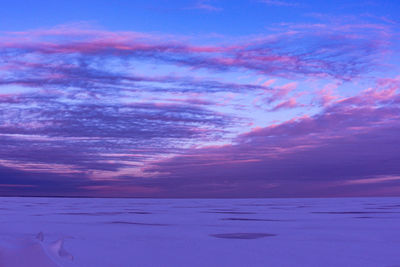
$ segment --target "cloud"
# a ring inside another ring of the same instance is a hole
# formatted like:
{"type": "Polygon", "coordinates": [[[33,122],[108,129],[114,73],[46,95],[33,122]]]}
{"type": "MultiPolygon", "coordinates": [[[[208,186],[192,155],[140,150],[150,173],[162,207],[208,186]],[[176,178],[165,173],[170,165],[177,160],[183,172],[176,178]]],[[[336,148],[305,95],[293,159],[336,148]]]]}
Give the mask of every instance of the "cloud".
{"type": "Polygon", "coordinates": [[[291,7],[295,7],[299,6],[299,3],[293,2],[284,1],[272,0],[263,0],[260,2],[270,5],[275,6],[279,6],[283,7],[281,6],[291,7]]]}
{"type": "Polygon", "coordinates": [[[145,186],[138,186],[132,185],[132,182],[121,180],[93,180],[83,174],[58,174],[36,171],[22,171],[17,169],[0,166],[0,194],[3,196],[38,196],[89,197],[121,197],[134,195],[139,197],[160,191],[154,186],[149,187],[145,186]]]}
{"type": "Polygon", "coordinates": [[[306,116],[279,124],[253,130],[238,137],[233,145],[189,150],[185,154],[155,163],[148,171],[162,173],[161,177],[170,177],[181,181],[177,190],[172,189],[168,183],[159,182],[177,195],[181,189],[187,194],[194,194],[198,196],[209,197],[239,196],[243,197],[294,196],[355,196],[379,194],[394,194],[390,187],[397,184],[400,171],[400,158],[397,152],[400,148],[400,143],[397,137],[400,133],[400,107],[398,103],[394,104],[392,100],[397,98],[399,92],[389,98],[381,95],[388,95],[385,88],[364,92],[357,96],[337,102],[323,110],[320,114],[310,117],[306,116]],[[213,191],[206,191],[209,187],[213,191]]]}
{"type": "Polygon", "coordinates": [[[287,109],[294,108],[302,106],[298,104],[296,98],[292,97],[290,99],[277,104],[277,105],[272,108],[271,111],[278,111],[283,109],[287,109]]]}
{"type": "MultiPolygon", "coordinates": [[[[5,63],[6,73],[15,75],[12,71],[23,70],[30,67],[53,68],[57,63],[62,62],[61,71],[73,74],[74,67],[87,68],[88,74],[100,76],[108,73],[103,69],[98,69],[103,63],[118,60],[123,61],[138,60],[148,62],[157,62],[195,69],[204,69],[223,72],[237,70],[245,70],[280,77],[310,76],[315,77],[333,77],[339,79],[348,80],[358,76],[374,68],[378,60],[387,47],[390,28],[379,25],[357,25],[353,29],[351,25],[338,25],[332,28],[325,24],[297,26],[294,30],[292,25],[280,27],[281,34],[272,34],[249,39],[245,42],[222,45],[194,45],[185,41],[181,38],[168,36],[154,36],[131,32],[112,32],[88,29],[84,30],[77,30],[67,27],[5,34],[1,39],[0,52],[0,61],[5,63]],[[29,55],[36,55],[29,57],[30,61],[26,62],[29,55]],[[380,38],[371,38],[376,34],[380,38]]],[[[107,75],[107,79],[118,78],[107,75]]],[[[60,76],[54,75],[55,80],[60,76]]]]}
{"type": "MultiPolygon", "coordinates": [[[[324,186],[331,185],[323,179],[331,179],[334,186],[367,185],[377,177],[391,177],[398,174],[396,165],[398,106],[400,102],[398,77],[377,79],[377,87],[343,97],[335,86],[368,77],[383,66],[383,57],[390,47],[390,29],[373,25],[337,25],[331,28],[322,25],[282,25],[277,33],[239,38],[234,41],[221,40],[208,44],[196,38],[128,32],[114,32],[87,27],[61,26],[55,28],[3,33],[0,37],[0,166],[1,186],[10,194],[86,195],[163,196],[251,196],[287,195],[292,194],[306,195],[308,189],[297,184],[309,180],[324,186]],[[323,109],[312,114],[248,131],[248,126],[261,116],[255,113],[250,102],[256,95],[266,106],[263,115],[267,120],[272,110],[279,116],[280,111],[307,107],[299,98],[303,80],[309,84],[320,80],[337,84],[321,89],[315,100],[323,109]],[[249,82],[258,75],[268,80],[263,84],[249,82]],[[242,73],[251,77],[239,82],[242,73]],[[369,183],[346,183],[354,179],[369,183]]],[[[387,179],[380,184],[395,183],[397,179],[387,179]]]]}
{"type": "Polygon", "coordinates": [[[209,11],[215,12],[216,11],[220,11],[223,9],[210,4],[209,1],[198,1],[194,6],[189,9],[195,9],[209,11]]]}
{"type": "Polygon", "coordinates": [[[88,103],[73,103],[63,102],[59,98],[37,94],[29,96],[14,97],[16,104],[11,104],[7,101],[2,107],[0,114],[1,125],[0,130],[1,138],[0,159],[6,160],[23,169],[42,166],[43,170],[51,172],[58,169],[65,171],[73,170],[81,172],[89,172],[94,170],[115,171],[124,167],[138,165],[149,157],[163,153],[170,153],[195,140],[199,141],[213,140],[223,133],[223,129],[231,123],[231,119],[226,115],[216,113],[198,105],[161,103],[128,103],[124,104],[88,103]],[[119,158],[113,154],[127,154],[119,158]],[[142,152],[133,151],[140,148],[142,152]]]}

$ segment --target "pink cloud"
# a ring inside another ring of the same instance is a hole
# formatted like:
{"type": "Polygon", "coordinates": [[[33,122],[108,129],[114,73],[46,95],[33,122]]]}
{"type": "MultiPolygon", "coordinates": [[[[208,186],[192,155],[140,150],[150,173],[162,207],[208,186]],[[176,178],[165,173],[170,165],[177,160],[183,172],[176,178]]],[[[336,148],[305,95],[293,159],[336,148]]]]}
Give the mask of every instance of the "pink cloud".
{"type": "MultiPolygon", "coordinates": [[[[175,179],[184,178],[196,188],[196,184],[206,181],[216,181],[224,176],[232,183],[239,184],[240,192],[232,188],[219,195],[264,196],[312,196],[382,195],[394,195],[388,188],[398,183],[400,172],[400,159],[397,152],[400,147],[397,137],[400,131],[400,107],[379,94],[377,95],[363,92],[356,96],[359,100],[351,103],[344,101],[337,101],[315,116],[305,116],[282,123],[262,128],[258,127],[247,133],[240,135],[231,145],[193,149],[179,156],[155,163],[148,170],[149,172],[162,170],[175,179]],[[277,186],[262,191],[261,184],[272,183],[277,186]],[[375,190],[371,186],[375,186],[375,190]]],[[[201,196],[212,196],[198,187],[195,193],[201,196]]],[[[162,183],[166,188],[175,192],[168,183],[162,183]]],[[[391,95],[390,99],[395,99],[399,95],[391,95]]]]}
{"type": "Polygon", "coordinates": [[[91,57],[113,57],[127,60],[131,59],[150,60],[196,69],[202,68],[211,70],[228,71],[237,69],[248,70],[257,73],[291,78],[299,75],[317,77],[334,77],[338,79],[349,80],[364,73],[378,65],[377,61],[388,45],[388,37],[382,36],[380,43],[371,37],[376,29],[371,27],[362,28],[361,32],[351,35],[342,32],[358,28],[344,27],[332,30],[325,27],[318,27],[318,32],[314,32],[316,26],[304,27],[294,32],[257,38],[247,38],[248,41],[240,43],[230,43],[223,45],[195,45],[187,42],[187,38],[180,36],[161,36],[132,32],[113,32],[88,28],[77,29],[73,26],[65,26],[57,28],[14,33],[9,32],[0,37],[2,54],[11,49],[18,55],[22,56],[27,53],[58,57],[82,56],[91,57]],[[299,45],[299,51],[293,50],[294,44],[299,45]],[[328,50],[326,42],[330,42],[328,50]],[[343,60],[349,63],[342,64],[343,60]]]}
{"type": "MultiPolygon", "coordinates": [[[[376,85],[353,96],[341,97],[337,85],[375,74],[370,71],[382,67],[383,57],[389,48],[390,34],[380,33],[381,27],[370,25],[337,25],[332,29],[322,25],[282,26],[282,33],[240,38],[234,41],[219,40],[215,43],[198,45],[202,40],[188,37],[112,31],[67,26],[32,31],[3,33],[0,39],[0,61],[5,63],[0,69],[0,87],[21,88],[22,93],[0,94],[0,175],[6,185],[30,185],[50,194],[56,194],[58,184],[51,178],[56,176],[69,195],[81,193],[107,195],[107,190],[115,189],[109,194],[168,196],[211,196],[209,192],[223,196],[249,196],[252,191],[257,196],[305,194],[314,180],[320,189],[337,184],[352,186],[368,186],[374,177],[393,177],[398,175],[399,86],[399,78],[379,78],[376,85]],[[263,110],[276,111],[304,106],[296,80],[333,80],[320,90],[317,100],[321,102],[323,110],[314,115],[294,118],[234,136],[254,123],[250,120],[245,121],[236,113],[249,111],[249,117],[263,118],[247,106],[253,97],[255,105],[264,104],[263,110]],[[272,77],[263,83],[249,84],[235,82],[238,72],[243,73],[243,79],[256,80],[252,76],[272,77]],[[144,66],[144,75],[134,74],[136,70],[132,65],[144,66]],[[170,69],[182,69],[182,76],[170,74],[170,69]],[[272,87],[279,78],[287,84],[272,87]],[[201,147],[203,143],[228,144],[201,147]],[[213,79],[201,78],[205,70],[213,79]],[[107,181],[93,180],[95,176],[108,179],[107,181]],[[345,183],[358,180],[362,182],[345,183]]],[[[382,184],[397,182],[389,179],[382,184]]]]}
{"type": "Polygon", "coordinates": [[[293,98],[289,98],[291,99],[279,103],[270,110],[272,111],[276,111],[284,109],[289,109],[303,106],[301,105],[299,105],[296,100],[296,98],[292,97],[293,98]]]}

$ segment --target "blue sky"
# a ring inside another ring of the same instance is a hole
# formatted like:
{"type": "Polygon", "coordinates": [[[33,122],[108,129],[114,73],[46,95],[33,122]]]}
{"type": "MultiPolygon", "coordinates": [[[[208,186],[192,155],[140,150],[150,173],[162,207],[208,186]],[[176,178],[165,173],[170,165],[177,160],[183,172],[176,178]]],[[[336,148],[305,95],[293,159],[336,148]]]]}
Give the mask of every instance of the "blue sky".
{"type": "Polygon", "coordinates": [[[397,1],[288,1],[259,1],[255,0],[211,1],[111,1],[102,0],[90,1],[59,1],[41,0],[35,1],[18,0],[2,3],[0,29],[8,31],[30,28],[50,27],[56,25],[81,21],[96,23],[110,30],[123,30],[149,32],[158,32],[178,34],[203,34],[216,33],[232,35],[242,35],[262,33],[272,24],[279,23],[293,23],[318,22],[322,20],[339,19],[347,16],[378,20],[383,18],[396,21],[400,5],[397,1]],[[216,9],[208,9],[207,5],[216,9]]]}

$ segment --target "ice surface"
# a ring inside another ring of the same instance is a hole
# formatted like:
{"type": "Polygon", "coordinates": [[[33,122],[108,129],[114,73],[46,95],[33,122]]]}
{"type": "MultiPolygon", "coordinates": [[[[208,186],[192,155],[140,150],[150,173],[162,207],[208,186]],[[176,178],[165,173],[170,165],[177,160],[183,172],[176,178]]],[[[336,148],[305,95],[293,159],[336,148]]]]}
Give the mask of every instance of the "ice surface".
{"type": "Polygon", "coordinates": [[[10,261],[15,257],[29,262],[28,266],[81,266],[85,267],[118,266],[320,266],[400,266],[400,198],[342,198],[320,199],[112,199],[24,198],[0,198],[0,267],[10,267],[10,261]]]}

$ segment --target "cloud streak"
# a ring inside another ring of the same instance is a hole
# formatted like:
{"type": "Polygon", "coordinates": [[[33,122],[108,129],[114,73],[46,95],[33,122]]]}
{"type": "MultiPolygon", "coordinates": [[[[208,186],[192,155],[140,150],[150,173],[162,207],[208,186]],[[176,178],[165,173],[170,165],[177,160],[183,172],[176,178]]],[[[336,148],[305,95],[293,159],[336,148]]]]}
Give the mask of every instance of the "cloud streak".
{"type": "MultiPolygon", "coordinates": [[[[80,63],[80,67],[94,67],[96,63],[112,59],[124,60],[133,59],[171,64],[198,69],[205,69],[213,71],[246,70],[269,75],[289,77],[301,75],[314,76],[325,76],[348,80],[358,76],[372,67],[371,63],[384,52],[388,41],[389,27],[382,33],[382,28],[377,25],[359,25],[354,29],[349,25],[343,25],[332,28],[322,24],[298,26],[294,29],[284,26],[279,29],[281,33],[261,36],[239,43],[215,45],[196,45],[176,38],[172,41],[170,36],[154,36],[130,32],[112,32],[96,30],[77,30],[65,26],[60,28],[23,32],[9,33],[1,38],[2,42],[0,46],[2,62],[7,62],[11,59],[20,58],[23,62],[30,55],[34,54],[38,62],[26,62],[25,67],[30,64],[45,64],[52,68],[56,62],[61,60],[66,72],[71,65],[80,63]],[[379,38],[373,38],[373,36],[378,34],[379,38]]],[[[21,68],[21,62],[11,63],[2,68],[16,69],[21,68]]]]}
{"type": "Polygon", "coordinates": [[[374,77],[385,64],[385,56],[391,52],[391,28],[385,25],[365,24],[329,26],[325,24],[301,25],[282,24],[267,34],[237,38],[233,41],[223,38],[211,42],[201,38],[132,32],[115,32],[76,25],[65,25],[52,28],[17,32],[3,32],[0,36],[0,175],[0,194],[114,196],[227,197],[313,195],[316,189],[326,195],[339,194],[339,188],[370,186],[376,181],[382,186],[397,182],[399,161],[396,155],[399,145],[396,138],[399,128],[399,78],[374,77]],[[359,80],[374,79],[375,85],[361,90],[359,80]],[[344,94],[345,86],[354,88],[344,94]]]}
{"type": "MultiPolygon", "coordinates": [[[[381,193],[386,191],[393,194],[389,187],[398,184],[399,166],[400,159],[397,152],[400,148],[400,143],[397,137],[400,132],[400,107],[397,101],[400,88],[392,84],[379,90],[367,90],[359,95],[338,101],[327,108],[321,113],[311,117],[302,117],[279,124],[253,130],[238,137],[234,145],[198,149],[186,152],[187,154],[156,163],[148,171],[164,172],[164,176],[182,180],[182,188],[173,192],[177,194],[182,189],[187,194],[197,194],[204,197],[217,196],[267,197],[272,196],[342,196],[368,195],[372,185],[381,193]],[[206,183],[215,191],[210,193],[203,187],[206,183]],[[396,94],[391,93],[396,87],[396,94]],[[189,188],[194,191],[188,193],[189,188]]],[[[169,187],[167,191],[174,190],[169,187]]]]}

